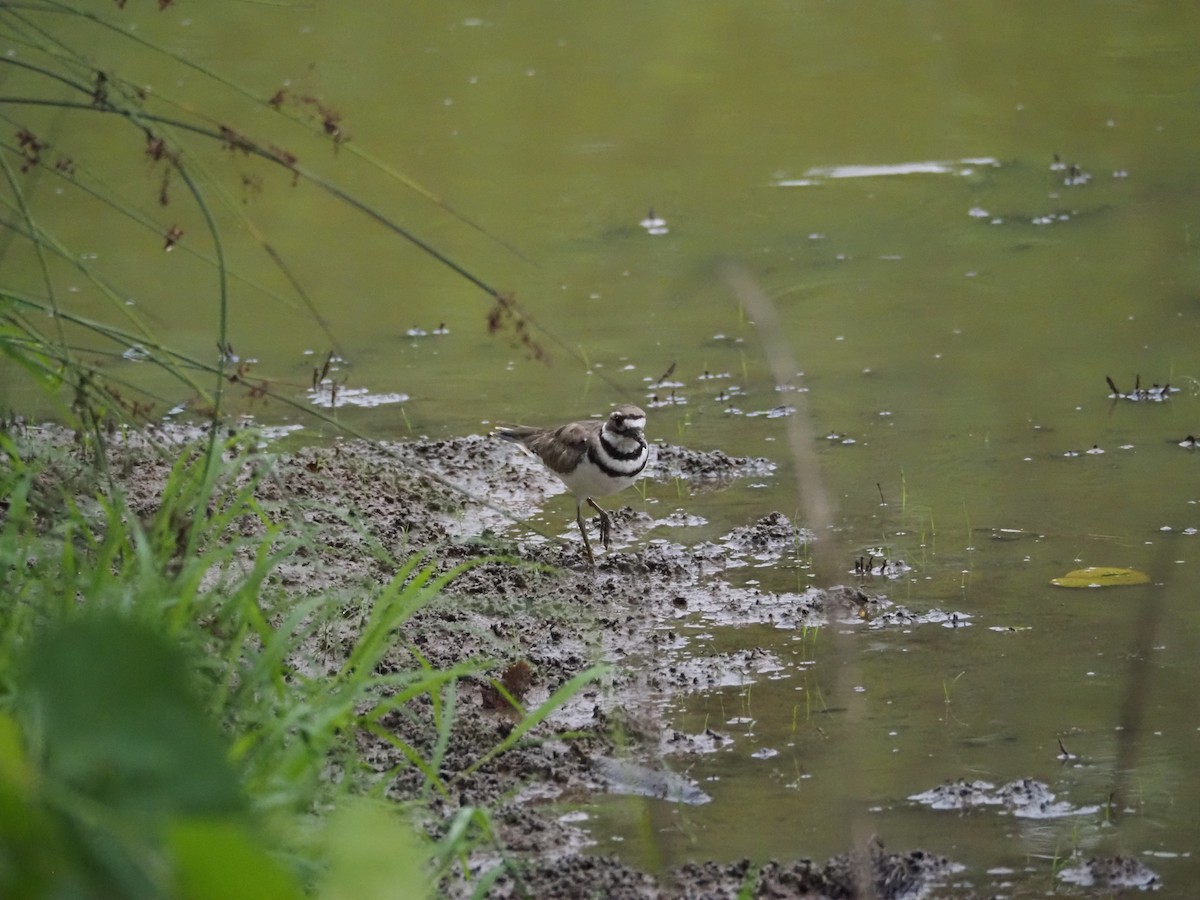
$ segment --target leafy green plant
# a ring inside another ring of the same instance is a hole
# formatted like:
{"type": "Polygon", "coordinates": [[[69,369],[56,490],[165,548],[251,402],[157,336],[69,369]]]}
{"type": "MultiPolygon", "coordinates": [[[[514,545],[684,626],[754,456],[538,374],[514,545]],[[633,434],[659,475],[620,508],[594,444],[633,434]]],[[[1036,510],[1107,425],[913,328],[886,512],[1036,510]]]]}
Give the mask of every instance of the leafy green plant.
{"type": "MultiPolygon", "coordinates": [[[[22,752],[19,728],[11,717],[0,716],[0,845],[0,858],[7,858],[0,880],[5,896],[161,897],[296,898],[304,895],[302,878],[281,861],[262,816],[254,815],[223,747],[224,738],[198,701],[177,645],[146,625],[109,613],[88,613],[43,631],[28,651],[20,709],[31,754],[22,752]]],[[[398,817],[395,809],[349,800],[340,804],[321,830],[319,844],[326,868],[318,879],[320,897],[383,897],[401,883],[413,897],[431,893],[430,845],[398,817]]]]}
{"type": "Polygon", "coordinates": [[[18,893],[41,881],[46,896],[71,886],[89,896],[155,897],[175,894],[189,868],[173,849],[195,859],[201,852],[197,833],[221,830],[224,844],[238,846],[263,896],[278,896],[289,879],[247,829],[246,803],[234,771],[226,762],[221,734],[196,697],[176,645],[148,625],[114,613],[86,611],[50,625],[35,636],[25,656],[17,711],[31,752],[27,760],[16,754],[5,768],[36,770],[21,801],[54,835],[41,859],[17,855],[16,883],[7,888],[18,893]]]}

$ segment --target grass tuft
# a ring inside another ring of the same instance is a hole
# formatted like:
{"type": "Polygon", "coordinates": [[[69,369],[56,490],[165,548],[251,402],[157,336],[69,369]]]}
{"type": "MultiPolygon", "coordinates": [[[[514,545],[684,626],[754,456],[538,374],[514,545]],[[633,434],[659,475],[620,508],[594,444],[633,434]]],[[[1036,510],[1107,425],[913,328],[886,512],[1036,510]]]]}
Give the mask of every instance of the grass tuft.
{"type": "Polygon", "coordinates": [[[272,465],[248,433],[183,449],[151,506],[110,487],[110,471],[71,467],[69,457],[27,461],[14,437],[0,432],[0,809],[0,856],[16,862],[0,869],[0,896],[46,895],[66,891],[81,896],[244,896],[248,897],[365,896],[363,858],[424,894],[452,868],[464,868],[474,846],[497,842],[487,809],[465,804],[450,823],[437,823],[421,806],[379,801],[398,770],[376,773],[358,760],[358,738],[370,736],[396,749],[422,777],[421,797],[450,800],[455,779],[465,779],[523,740],[602,669],[588,669],[561,687],[463,772],[446,771],[460,684],[495,664],[474,658],[440,669],[403,644],[403,626],[464,571],[487,560],[475,558],[441,572],[436,560],[420,553],[394,565],[395,577],[351,606],[334,594],[296,599],[276,585],[279,564],[297,552],[315,552],[316,533],[275,523],[255,498],[272,465]],[[391,714],[408,715],[414,703],[432,709],[428,733],[412,744],[383,722],[391,714]],[[254,875],[235,887],[221,881],[216,860],[236,861],[254,875]],[[322,637],[336,630],[350,642],[342,651],[322,637]],[[417,822],[442,833],[435,842],[417,822]]]}

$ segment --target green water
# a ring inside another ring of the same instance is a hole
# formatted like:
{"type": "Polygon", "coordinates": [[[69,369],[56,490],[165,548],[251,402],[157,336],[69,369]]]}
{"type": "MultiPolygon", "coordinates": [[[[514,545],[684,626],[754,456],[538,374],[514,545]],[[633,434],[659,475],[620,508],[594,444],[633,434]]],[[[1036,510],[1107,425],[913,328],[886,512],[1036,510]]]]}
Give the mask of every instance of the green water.
{"type": "MultiPolygon", "coordinates": [[[[752,325],[717,272],[721,260],[739,261],[776,302],[817,432],[853,438],[818,447],[846,552],[881,548],[915,566],[901,582],[871,585],[918,611],[937,606],[973,615],[971,627],[856,632],[836,641],[774,630],[714,631],[696,647],[765,646],[789,664],[782,677],[693,699],[674,713],[685,730],[749,709],[732,750],[694,761],[689,771],[716,800],[703,808],[597,801],[591,822],[601,846],[644,864],[839,853],[863,822],[895,849],[919,845],[969,864],[964,879],[984,889],[989,866],[1011,865],[1033,886],[1050,886],[1051,858],[1072,852],[1135,854],[1177,887],[1200,876],[1191,852],[1197,836],[1196,579],[1197,457],[1171,442],[1200,429],[1197,396],[1200,8],[1193,4],[1008,2],[875,4],[331,4],[127,10],[96,2],[94,11],[230,83],[63,19],[44,20],[118,75],[289,152],[521,303],[552,362],[545,366],[485,327],[490,298],[467,281],[318,189],[265,164],[185,137],[185,154],[213,206],[232,273],[228,340],[259,377],[304,407],[314,364],[336,345],[348,387],[409,395],[407,403],[338,410],[339,419],[374,438],[477,433],[496,420],[550,423],[671,392],[647,386],[673,364],[677,404],[650,409],[651,437],[781,461],[768,486],[680,498],[672,484],[649,488],[655,511],[680,505],[708,519],[697,540],[776,511],[796,512],[783,419],[744,416],[790,401],[775,389],[752,325]],[[1115,748],[1139,611],[1152,598],[1161,605],[1128,808],[1109,826],[1097,815],[1031,822],[984,811],[965,817],[916,807],[904,798],[948,779],[1035,777],[1078,806],[1104,802],[1117,778],[1115,748]],[[1144,568],[1156,587],[1074,593],[1052,588],[1048,579],[1084,564],[1144,568]],[[285,83],[299,114],[335,109],[351,141],[339,152],[261,103],[285,83]],[[1110,402],[1105,374],[1121,385],[1168,381],[1182,388],[1167,404],[1110,402]],[[519,255],[369,164],[370,157],[418,182],[519,255]],[[327,322],[327,334],[255,240],[261,232],[327,322]],[[653,207],[670,231],[654,236],[639,224],[653,207]],[[408,338],[407,330],[443,325],[448,335],[408,338]],[[993,540],[991,528],[1024,529],[1021,540],[993,540]],[[1055,155],[1089,178],[1071,186],[1055,155]],[[1083,766],[1057,761],[1059,735],[1083,766]],[[814,712],[816,696],[847,714],[814,712]]],[[[143,135],[109,116],[7,105],[1,111],[76,163],[76,180],[119,197],[154,227],[139,227],[47,170],[15,175],[41,226],[118,287],[120,303],[103,298],[71,264],[49,263],[61,304],[128,329],[132,310],[162,342],[212,362],[217,324],[215,272],[203,218],[177,179],[159,205],[162,169],[145,156],[143,135]],[[163,233],[182,227],[183,244],[164,254],[163,233]]],[[[149,387],[159,415],[191,394],[149,366],[99,355],[114,348],[72,333],[103,371],[149,387]]],[[[6,189],[3,285],[45,296],[45,286],[6,189]]],[[[333,433],[287,406],[229,394],[264,423],[302,421],[314,441],[333,433]]],[[[71,96],[11,66],[0,66],[0,95],[71,96]]],[[[0,362],[0,405],[44,412],[10,364],[0,362]]],[[[796,568],[754,571],[765,587],[796,587],[796,568]]],[[[37,59],[8,18],[9,59],[37,59]]]]}

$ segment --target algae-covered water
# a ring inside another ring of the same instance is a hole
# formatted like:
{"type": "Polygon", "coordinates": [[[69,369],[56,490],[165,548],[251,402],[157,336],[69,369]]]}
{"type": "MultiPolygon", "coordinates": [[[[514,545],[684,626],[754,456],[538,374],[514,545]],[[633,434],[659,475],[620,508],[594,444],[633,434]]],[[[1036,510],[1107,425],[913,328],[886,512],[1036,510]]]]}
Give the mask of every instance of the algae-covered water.
{"type": "MultiPolygon", "coordinates": [[[[588,814],[599,847],[653,867],[695,858],[786,857],[840,853],[863,822],[893,847],[921,846],[968,864],[965,881],[988,891],[1008,877],[1050,887],[1055,863],[1073,854],[1135,856],[1176,886],[1196,879],[1197,714],[1197,454],[1178,443],[1200,427],[1198,392],[1200,9],[1191,4],[994,2],[890,4],[447,4],[172,5],[162,13],[93,4],[97,13],[147,42],[136,47],[80,24],[50,21],[101,66],[160,97],[282,149],[519,302],[549,363],[486,325],[493,299],[468,280],[321,189],[237,152],[185,139],[219,227],[230,272],[227,342],[273,390],[310,409],[312,369],[335,350],[341,421],[374,438],[478,434],[499,420],[552,424],[634,401],[648,408],[650,437],[778,461],[776,474],[705,494],[657,483],[621,499],[659,514],[677,507],[699,518],[678,540],[700,543],[776,510],[803,519],[792,473],[786,415],[801,391],[817,435],[821,474],[836,503],[837,577],[850,580],[856,556],[903,558],[911,572],[864,582],[913,609],[959,612],[955,627],[849,628],[844,636],[680,621],[700,653],[755,649],[780,663],[748,683],[700,692],[670,713],[686,731],[710,727],[736,738],[724,751],[675,762],[715,799],[702,807],[598,799],[588,814]],[[1004,784],[1025,777],[1046,783],[1069,808],[1053,819],[982,805],[964,817],[907,799],[958,778],[1004,784]],[[768,368],[754,323],[719,273],[726,260],[738,263],[772,298],[798,369],[780,386],[768,368]],[[1152,586],[1066,591],[1049,579],[1091,564],[1147,571],[1152,586]],[[283,88],[283,112],[309,123],[336,115],[344,145],[311,136],[265,102],[283,88]],[[1106,375],[1124,392],[1157,382],[1180,388],[1165,401],[1112,399],[1106,375]]],[[[200,359],[216,355],[217,281],[203,215],[176,180],[162,206],[162,174],[137,130],[97,113],[0,103],[13,128],[29,128],[75,165],[70,179],[45,166],[14,172],[1,248],[5,289],[46,296],[46,278],[17,211],[26,202],[70,260],[50,264],[56,300],[80,315],[146,333],[200,359]],[[108,296],[75,263],[82,262],[115,288],[108,296]],[[117,210],[78,186],[124,198],[117,210]],[[175,226],[184,234],[169,254],[161,236],[175,226]]],[[[193,399],[175,380],[93,337],[69,334],[100,372],[148,387],[156,417],[193,399]]],[[[771,590],[796,590],[812,580],[805,549],[729,576],[771,590]]],[[[298,440],[326,440],[334,429],[231,386],[228,398],[267,424],[303,424],[298,440]]],[[[0,405],[36,415],[54,414],[10,362],[0,361],[0,405]]],[[[7,64],[0,95],[70,97],[7,64]]],[[[26,26],[5,21],[7,60],[36,61],[26,26]]],[[[570,504],[554,500],[538,521],[568,534],[570,504]]]]}

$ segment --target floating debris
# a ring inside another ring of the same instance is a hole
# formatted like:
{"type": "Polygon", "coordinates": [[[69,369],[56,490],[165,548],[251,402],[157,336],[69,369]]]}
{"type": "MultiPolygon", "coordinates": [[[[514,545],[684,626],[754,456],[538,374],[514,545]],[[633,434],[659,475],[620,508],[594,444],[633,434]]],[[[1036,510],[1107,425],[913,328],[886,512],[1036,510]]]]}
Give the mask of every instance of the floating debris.
{"type": "Polygon", "coordinates": [[[836,432],[831,432],[825,436],[825,439],[831,442],[840,443],[844,445],[852,445],[858,442],[855,439],[847,435],[836,432]]]}
{"type": "Polygon", "coordinates": [[[150,353],[141,345],[135,344],[126,349],[121,355],[126,360],[132,362],[142,362],[150,359],[150,353]]]}
{"type": "Polygon", "coordinates": [[[663,394],[653,393],[647,395],[647,406],[653,409],[671,406],[687,405],[687,397],[677,393],[677,387],[672,387],[669,394],[661,395],[663,394]]]}
{"type": "Polygon", "coordinates": [[[784,187],[809,186],[820,184],[826,180],[933,174],[971,175],[980,167],[999,168],[1001,163],[992,157],[983,157],[944,161],[935,160],[904,163],[871,165],[845,165],[809,168],[801,178],[781,178],[773,182],[773,186],[784,187]]]}
{"type": "Polygon", "coordinates": [[[372,408],[384,405],[407,402],[410,398],[406,393],[386,393],[376,394],[371,392],[366,388],[348,388],[329,379],[325,379],[307,393],[308,400],[315,405],[332,409],[343,406],[354,406],[362,408],[372,408]]]}
{"type": "Polygon", "coordinates": [[[723,333],[717,333],[712,336],[711,341],[715,343],[721,343],[742,344],[745,342],[743,337],[730,336],[723,333]]]}
{"type": "Polygon", "coordinates": [[[1030,220],[1032,224],[1040,226],[1049,225],[1057,222],[1070,221],[1070,215],[1066,213],[1053,213],[1034,217],[1030,220]]]}
{"type": "Polygon", "coordinates": [[[767,410],[755,411],[744,414],[748,417],[760,417],[764,416],[771,419],[780,418],[792,415],[795,411],[794,407],[787,405],[779,405],[767,410]]]}
{"type": "Polygon", "coordinates": [[[1050,167],[1051,171],[1064,173],[1061,178],[1064,186],[1072,187],[1087,184],[1092,178],[1091,174],[1085,171],[1076,163],[1067,164],[1061,160],[1056,153],[1053,162],[1050,167]]]}
{"type": "Polygon", "coordinates": [[[651,381],[652,386],[661,388],[666,385],[673,387],[683,387],[684,383],[668,382],[668,380],[674,373],[677,365],[675,361],[672,361],[664,373],[658,379],[651,381]]]}
{"type": "Polygon", "coordinates": [[[1136,376],[1134,388],[1128,392],[1123,392],[1117,387],[1112,378],[1106,375],[1106,381],[1111,393],[1107,396],[1111,399],[1121,399],[1136,402],[1148,401],[1157,402],[1163,402],[1168,399],[1170,394],[1177,392],[1181,389],[1172,386],[1168,383],[1161,386],[1156,383],[1148,388],[1142,388],[1140,384],[1140,375],[1136,376]]]}
{"type": "Polygon", "coordinates": [[[1003,224],[1004,220],[1002,216],[994,215],[984,207],[975,206],[968,210],[968,214],[970,217],[982,220],[987,220],[989,224],[998,225],[1003,224]]]}
{"type": "Polygon", "coordinates": [[[236,364],[240,362],[240,358],[235,352],[231,343],[218,341],[216,345],[218,350],[220,362],[227,364],[236,364]]]}
{"type": "Polygon", "coordinates": [[[855,561],[852,573],[859,577],[877,576],[892,579],[898,578],[907,573],[912,571],[912,567],[908,565],[902,560],[889,560],[883,557],[872,554],[867,556],[859,556],[855,561]]]}
{"type": "Polygon", "coordinates": [[[433,336],[444,336],[450,333],[448,328],[444,322],[431,330],[426,330],[418,327],[410,328],[405,332],[405,336],[411,338],[417,338],[433,336]]]}
{"type": "Polygon", "coordinates": [[[651,235],[663,235],[669,233],[669,228],[665,219],[655,214],[654,210],[651,207],[646,217],[638,224],[643,228],[651,235]]]}
{"type": "Polygon", "coordinates": [[[1058,759],[1064,761],[1079,761],[1079,756],[1068,751],[1060,737],[1058,740],[1059,752],[1057,756],[1058,759]]]}
{"type": "Polygon", "coordinates": [[[1051,579],[1053,585],[1070,588],[1088,588],[1148,584],[1152,580],[1144,573],[1133,569],[1110,567],[1087,567],[1068,572],[1065,576],[1051,579]]]}
{"type": "Polygon", "coordinates": [[[1045,536],[1042,533],[1023,529],[1006,527],[982,527],[973,530],[980,532],[986,532],[992,540],[1008,541],[1019,540],[1028,538],[1041,539],[1045,536]]]}

